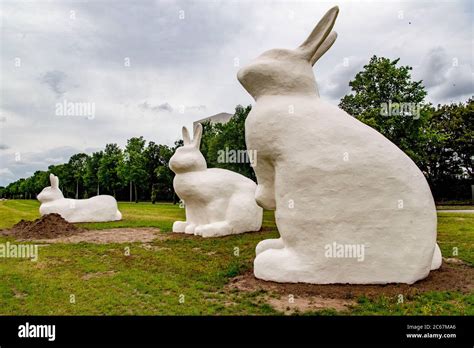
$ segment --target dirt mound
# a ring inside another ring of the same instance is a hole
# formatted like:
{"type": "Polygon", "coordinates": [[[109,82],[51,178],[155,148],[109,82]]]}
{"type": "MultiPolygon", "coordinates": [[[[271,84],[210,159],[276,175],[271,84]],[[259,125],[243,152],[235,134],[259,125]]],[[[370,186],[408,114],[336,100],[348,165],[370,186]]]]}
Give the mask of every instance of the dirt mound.
{"type": "Polygon", "coordinates": [[[58,214],[54,213],[45,215],[40,218],[33,221],[28,221],[22,220],[15,225],[10,229],[0,231],[1,235],[11,236],[17,239],[48,239],[52,238],[76,235],[77,234],[86,231],[83,229],[78,227],[73,224],[68,222],[58,214]]]}
{"type": "Polygon", "coordinates": [[[444,260],[442,267],[435,271],[431,271],[428,277],[411,285],[405,284],[365,285],[337,284],[322,285],[297,283],[297,284],[269,282],[261,280],[255,278],[252,271],[233,278],[228,286],[231,289],[237,289],[241,291],[251,291],[265,290],[274,292],[280,294],[292,294],[295,296],[320,296],[324,298],[337,299],[355,299],[361,296],[372,297],[377,297],[382,295],[389,296],[397,296],[401,293],[404,297],[431,291],[458,291],[464,293],[468,293],[474,291],[474,268],[466,264],[461,264],[446,260],[444,260]]]}

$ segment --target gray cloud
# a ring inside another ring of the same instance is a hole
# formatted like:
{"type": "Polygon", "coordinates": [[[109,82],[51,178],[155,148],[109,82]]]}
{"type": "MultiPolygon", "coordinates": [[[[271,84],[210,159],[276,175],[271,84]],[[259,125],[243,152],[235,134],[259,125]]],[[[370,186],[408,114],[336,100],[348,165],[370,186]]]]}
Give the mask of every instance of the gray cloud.
{"type": "Polygon", "coordinates": [[[42,75],[40,79],[42,83],[46,84],[58,97],[62,96],[66,91],[65,89],[64,82],[66,78],[66,74],[64,72],[56,70],[52,70],[54,71],[48,71],[43,75],[42,75]]]}
{"type": "Polygon", "coordinates": [[[173,108],[170,104],[166,102],[161,104],[156,105],[152,105],[150,104],[146,101],[145,101],[137,105],[144,110],[148,110],[156,112],[164,111],[167,112],[173,112],[173,108]]]}
{"type": "Polygon", "coordinates": [[[439,101],[448,102],[452,99],[452,101],[474,94],[473,81],[473,75],[472,62],[462,61],[456,56],[448,54],[447,50],[442,47],[435,47],[430,50],[422,60],[418,74],[423,81],[424,86],[428,89],[428,94],[435,98],[439,101]]]}
{"type": "Polygon", "coordinates": [[[455,98],[462,96],[474,96],[474,91],[473,72],[470,66],[464,65],[459,66],[450,68],[446,75],[446,79],[444,84],[436,93],[437,97],[444,100],[448,99],[455,98]]]}
{"type": "Polygon", "coordinates": [[[357,57],[346,57],[347,60],[335,66],[333,70],[329,74],[327,78],[322,80],[319,87],[321,96],[323,96],[333,100],[334,102],[338,102],[342,97],[350,92],[349,82],[354,79],[356,74],[361,70],[364,64],[368,63],[369,57],[364,60],[364,59],[357,57]]]}
{"type": "Polygon", "coordinates": [[[421,67],[421,74],[423,77],[423,83],[426,88],[429,88],[437,86],[445,82],[446,80],[446,73],[449,68],[449,59],[445,49],[441,47],[437,47],[430,50],[422,62],[421,67]]]}

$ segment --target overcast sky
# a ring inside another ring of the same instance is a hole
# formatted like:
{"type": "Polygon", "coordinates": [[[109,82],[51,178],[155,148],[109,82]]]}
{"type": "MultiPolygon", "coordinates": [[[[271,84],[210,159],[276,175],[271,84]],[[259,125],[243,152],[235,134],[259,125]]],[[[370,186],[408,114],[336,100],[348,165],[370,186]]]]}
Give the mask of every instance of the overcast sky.
{"type": "Polygon", "coordinates": [[[95,151],[112,142],[124,146],[127,138],[143,135],[145,139],[170,145],[181,136],[181,125],[191,126],[192,121],[221,112],[232,112],[237,104],[247,105],[254,102],[237,81],[236,72],[251,59],[270,48],[295,48],[304,40],[327,9],[337,4],[341,9],[334,29],[340,34],[335,44],[316,64],[314,69],[321,96],[337,103],[342,96],[349,92],[348,83],[372,55],[400,58],[400,64],[413,66],[413,78],[423,80],[428,92],[428,101],[439,103],[466,101],[473,93],[473,5],[472,1],[282,1],[138,1],[14,1],[2,0],[1,6],[0,186],[32,174],[36,170],[46,170],[48,165],[66,162],[73,153],[95,151]],[[57,105],[65,102],[84,103],[95,108],[93,117],[57,115],[57,105]]]}

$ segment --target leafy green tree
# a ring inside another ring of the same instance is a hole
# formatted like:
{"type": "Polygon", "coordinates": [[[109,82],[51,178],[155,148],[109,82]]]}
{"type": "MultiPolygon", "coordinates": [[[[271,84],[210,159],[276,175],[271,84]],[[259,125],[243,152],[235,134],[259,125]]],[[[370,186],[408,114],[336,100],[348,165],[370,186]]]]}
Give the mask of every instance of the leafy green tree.
{"type": "Polygon", "coordinates": [[[471,97],[466,103],[462,103],[439,106],[433,115],[432,121],[436,124],[438,131],[444,135],[445,141],[444,146],[446,154],[450,155],[450,164],[458,169],[451,170],[453,175],[465,174],[470,177],[473,177],[474,136],[474,97],[471,97]]]}
{"type": "Polygon", "coordinates": [[[169,200],[173,198],[174,194],[173,184],[174,174],[169,167],[169,162],[175,150],[165,145],[159,145],[159,153],[158,151],[159,165],[155,169],[154,173],[156,178],[156,182],[154,186],[156,195],[156,199],[169,200]]]}
{"type": "Polygon", "coordinates": [[[116,196],[116,190],[123,186],[123,182],[122,182],[118,172],[121,165],[123,161],[123,152],[117,144],[107,144],[104,151],[103,155],[100,161],[98,173],[98,177],[100,186],[105,188],[108,192],[112,193],[115,198],[116,196]]]}
{"type": "MultiPolygon", "coordinates": [[[[160,145],[159,145],[152,141],[149,141],[148,145],[144,151],[145,161],[145,169],[147,173],[148,181],[149,188],[151,192],[151,196],[153,193],[156,189],[157,177],[155,173],[156,168],[162,165],[160,157],[160,145]]],[[[152,202],[154,197],[151,197],[152,202]]],[[[156,192],[155,193],[155,199],[156,197],[156,192]]]]}
{"type": "Polygon", "coordinates": [[[19,190],[19,180],[16,181],[7,185],[6,189],[8,193],[9,198],[13,198],[12,199],[18,198],[19,190]]]}
{"type": "Polygon", "coordinates": [[[72,172],[73,177],[75,181],[76,187],[75,194],[75,198],[78,199],[79,197],[79,185],[82,183],[84,174],[85,173],[87,160],[89,156],[87,154],[83,153],[72,155],[68,163],[72,172]]]}
{"type": "Polygon", "coordinates": [[[147,172],[149,185],[151,185],[151,200],[154,202],[159,199],[166,200],[172,198],[173,192],[172,183],[174,175],[172,171],[169,168],[169,161],[175,150],[165,145],[158,145],[153,142],[150,142],[145,150],[145,167],[147,172]]]}
{"type": "Polygon", "coordinates": [[[30,199],[35,196],[34,189],[34,183],[33,176],[31,176],[27,178],[26,177],[24,186],[25,192],[25,199],[30,199]]]}
{"type": "Polygon", "coordinates": [[[103,151],[98,151],[100,152],[95,152],[87,158],[83,179],[85,188],[85,192],[88,196],[88,192],[92,192],[98,195],[100,194],[99,173],[100,162],[103,156],[103,151]]]}
{"type": "Polygon", "coordinates": [[[424,173],[437,200],[449,198],[464,199],[469,198],[472,181],[473,125],[473,102],[472,98],[465,104],[440,105],[436,108],[424,102],[426,92],[421,81],[412,81],[410,73],[412,68],[408,66],[398,66],[399,58],[393,61],[386,58],[373,56],[361,72],[349,83],[352,93],[343,97],[339,105],[347,112],[361,121],[377,130],[389,139],[411,157],[424,173]],[[401,109],[408,105],[412,107],[401,109]]]}
{"type": "Polygon", "coordinates": [[[151,200],[152,204],[155,204],[157,200],[158,196],[157,188],[157,184],[153,184],[152,186],[151,195],[151,200]]]}
{"type": "Polygon", "coordinates": [[[48,172],[44,171],[37,171],[33,174],[32,179],[32,190],[34,195],[35,195],[39,194],[42,190],[44,188],[50,185],[48,172]]]}
{"type": "Polygon", "coordinates": [[[26,180],[24,178],[20,178],[18,181],[18,187],[17,191],[19,195],[19,198],[26,198],[26,184],[25,186],[26,180]]]}
{"type": "Polygon", "coordinates": [[[433,141],[429,142],[423,157],[425,172],[431,188],[435,197],[439,200],[449,199],[466,200],[470,199],[471,187],[474,183],[473,168],[474,138],[474,98],[471,97],[466,103],[453,104],[447,105],[439,105],[431,110],[430,126],[435,129],[439,136],[433,141]]]}
{"type": "Polygon", "coordinates": [[[134,186],[135,201],[137,204],[139,200],[138,189],[141,189],[145,187],[148,179],[148,174],[145,166],[146,162],[145,157],[145,139],[142,136],[138,137],[134,137],[128,140],[124,153],[124,158],[119,169],[119,174],[124,181],[130,182],[130,187],[134,186]]]}
{"type": "Polygon", "coordinates": [[[410,72],[412,68],[408,66],[397,66],[399,59],[392,60],[382,57],[373,56],[361,72],[357,73],[354,79],[348,83],[353,92],[341,98],[339,106],[351,115],[380,132],[404,151],[418,164],[422,163],[423,150],[429,138],[437,135],[428,127],[429,113],[429,106],[424,103],[426,92],[421,81],[412,81],[410,72]]]}
{"type": "Polygon", "coordinates": [[[258,152],[255,159],[247,155],[247,149],[245,141],[245,121],[251,109],[250,105],[246,107],[238,105],[232,118],[225,124],[213,124],[205,123],[203,126],[203,135],[201,143],[201,150],[207,161],[209,167],[217,167],[235,171],[256,181],[255,174],[250,164],[250,160],[254,159],[258,162],[258,152]]]}

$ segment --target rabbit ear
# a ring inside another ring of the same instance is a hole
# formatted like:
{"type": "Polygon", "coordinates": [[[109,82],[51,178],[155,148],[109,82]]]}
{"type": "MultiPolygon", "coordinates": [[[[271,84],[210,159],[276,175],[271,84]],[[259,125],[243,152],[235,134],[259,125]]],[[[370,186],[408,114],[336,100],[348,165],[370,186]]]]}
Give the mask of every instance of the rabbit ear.
{"type": "Polygon", "coordinates": [[[298,49],[302,54],[304,58],[311,62],[313,57],[318,57],[315,61],[331,46],[335,39],[335,37],[329,37],[328,45],[324,45],[326,39],[330,33],[333,27],[339,11],[339,7],[335,6],[328,11],[319,22],[308,37],[298,49]],[[321,45],[326,46],[320,52],[319,49],[321,45]]]}
{"type": "Polygon", "coordinates": [[[313,65],[317,62],[322,55],[332,46],[335,41],[337,37],[337,33],[335,31],[331,31],[331,32],[326,38],[316,51],[315,53],[310,60],[310,64],[313,65]]]}
{"type": "Polygon", "coordinates": [[[192,144],[191,143],[191,139],[188,130],[184,125],[182,128],[182,133],[184,145],[192,144]]]}
{"type": "Polygon", "coordinates": [[[198,122],[194,128],[194,132],[193,145],[197,148],[199,149],[202,136],[203,128],[201,124],[199,123],[198,122]]]}
{"type": "Polygon", "coordinates": [[[59,181],[58,177],[57,177],[53,174],[51,172],[50,177],[50,183],[52,188],[58,188],[59,186],[59,181]]]}

